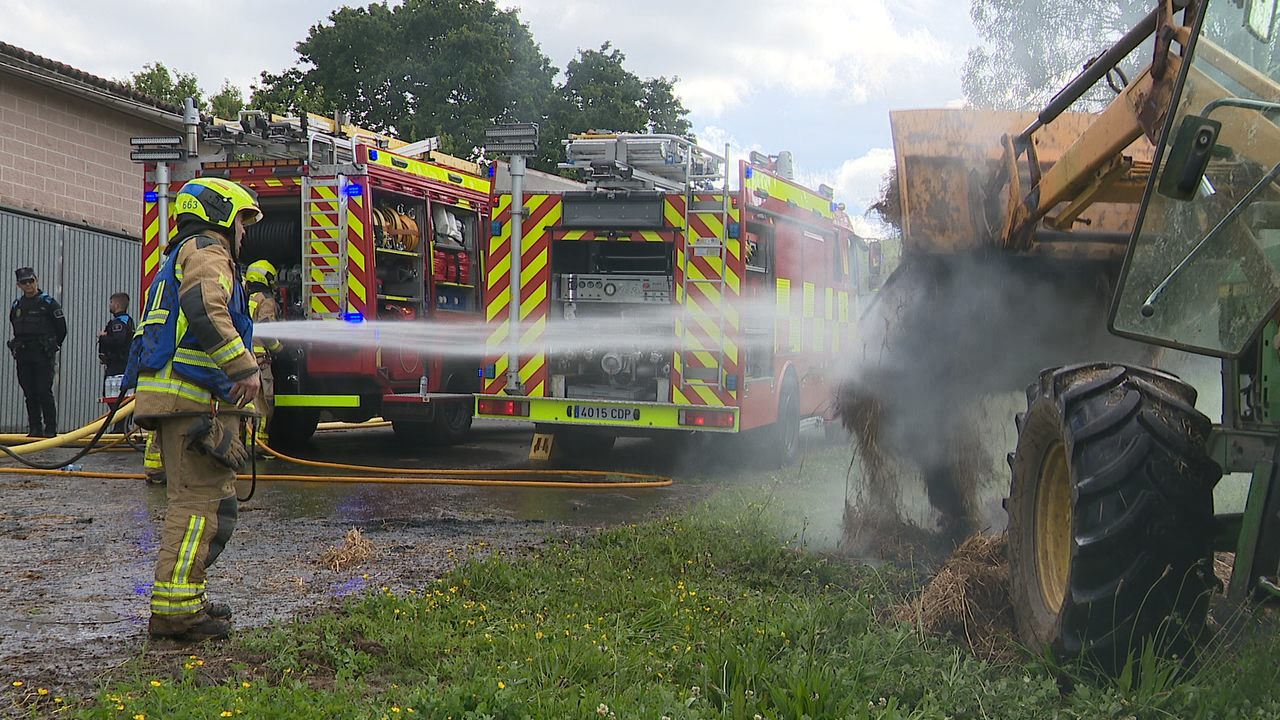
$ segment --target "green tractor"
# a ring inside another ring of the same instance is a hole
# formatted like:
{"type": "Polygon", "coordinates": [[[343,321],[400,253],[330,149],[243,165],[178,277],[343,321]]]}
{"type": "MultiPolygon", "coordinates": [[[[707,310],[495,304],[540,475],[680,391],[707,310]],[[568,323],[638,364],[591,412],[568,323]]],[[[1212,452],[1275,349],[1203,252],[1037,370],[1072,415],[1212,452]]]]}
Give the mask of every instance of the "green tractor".
{"type": "MultiPolygon", "coordinates": [[[[1111,168],[1104,148],[1128,147],[1135,126],[1155,142],[1150,163],[1130,163],[1121,180],[1147,175],[1110,308],[1109,331],[1124,338],[1222,359],[1223,413],[1218,425],[1195,409],[1197,390],[1169,373],[1132,365],[1096,362],[1044,370],[1027,391],[1027,410],[1017,416],[1017,450],[1008,457],[1013,476],[1008,500],[1011,593],[1020,635],[1027,644],[1065,658],[1085,656],[1115,673],[1150,642],[1166,655],[1190,653],[1204,630],[1211,597],[1223,586],[1213,572],[1214,552],[1233,552],[1235,559],[1224,593],[1234,603],[1259,595],[1280,596],[1280,366],[1274,321],[1280,301],[1280,61],[1276,38],[1277,0],[1165,0],[1138,30],[1076,85],[1089,85],[1145,37],[1155,36],[1155,63],[1122,92],[1062,156],[1105,159],[1077,165],[1056,181],[1070,191],[1055,210],[1089,192],[1111,168]],[[1244,513],[1214,514],[1213,490],[1225,473],[1251,473],[1244,513]]],[[[1021,231],[1054,220],[1035,190],[1052,191],[1055,180],[1046,174],[1008,215],[1004,237],[1011,248],[1035,236],[1021,231]]],[[[1083,91],[1075,86],[1059,97],[1068,104],[1083,91]]],[[[1016,158],[1020,136],[1007,144],[1016,158]]]]}

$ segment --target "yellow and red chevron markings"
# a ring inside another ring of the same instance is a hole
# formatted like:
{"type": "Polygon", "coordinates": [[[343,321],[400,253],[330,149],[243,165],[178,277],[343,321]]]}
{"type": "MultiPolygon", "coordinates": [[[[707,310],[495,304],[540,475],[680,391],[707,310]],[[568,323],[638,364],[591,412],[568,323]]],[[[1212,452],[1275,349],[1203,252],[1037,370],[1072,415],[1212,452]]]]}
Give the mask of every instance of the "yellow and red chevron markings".
{"type": "MultiPolygon", "coordinates": [[[[676,331],[682,350],[673,358],[672,401],[678,404],[723,406],[737,404],[738,391],[725,388],[725,379],[740,374],[742,337],[739,304],[745,267],[740,238],[728,238],[721,212],[696,209],[718,206],[723,202],[722,195],[695,195],[695,209],[688,213],[689,227],[685,229],[683,241],[675,244],[676,331]],[[724,261],[718,251],[704,256],[697,253],[698,246],[713,247],[725,242],[724,261]]],[[[668,194],[664,211],[668,223],[680,228],[684,223],[685,198],[668,194]]],[[[732,209],[729,220],[736,221],[737,211],[732,209]]]]}
{"type": "Polygon", "coordinates": [[[320,185],[310,185],[309,196],[303,199],[311,208],[310,224],[304,230],[307,252],[322,256],[311,258],[307,281],[311,283],[310,291],[311,297],[309,312],[314,315],[335,315],[343,312],[339,299],[333,296],[324,285],[343,271],[338,265],[339,243],[346,239],[339,237],[339,228],[335,218],[341,205],[336,188],[320,185]]]}
{"type": "MultiPolygon", "coordinates": [[[[521,258],[519,376],[529,397],[546,397],[548,388],[547,355],[545,341],[550,305],[551,276],[549,258],[551,235],[550,228],[558,224],[562,216],[560,195],[526,195],[521,258]]],[[[486,346],[486,355],[496,367],[495,377],[485,380],[484,393],[499,394],[505,386],[509,360],[512,303],[511,282],[511,195],[498,196],[499,204],[493,215],[502,231],[490,237],[486,271],[486,320],[489,330],[486,346]]]]}

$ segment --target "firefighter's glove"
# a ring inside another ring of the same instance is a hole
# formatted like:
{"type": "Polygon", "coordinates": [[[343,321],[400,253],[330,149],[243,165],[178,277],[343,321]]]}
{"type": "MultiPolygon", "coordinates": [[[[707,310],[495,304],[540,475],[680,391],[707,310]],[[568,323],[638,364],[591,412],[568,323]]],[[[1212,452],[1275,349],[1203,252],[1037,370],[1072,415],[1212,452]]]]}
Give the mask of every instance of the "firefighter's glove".
{"type": "Polygon", "coordinates": [[[233,470],[238,471],[244,468],[248,460],[248,452],[242,440],[234,433],[226,433],[223,426],[210,415],[203,415],[196,418],[186,432],[188,449],[207,455],[219,463],[233,470]]]}

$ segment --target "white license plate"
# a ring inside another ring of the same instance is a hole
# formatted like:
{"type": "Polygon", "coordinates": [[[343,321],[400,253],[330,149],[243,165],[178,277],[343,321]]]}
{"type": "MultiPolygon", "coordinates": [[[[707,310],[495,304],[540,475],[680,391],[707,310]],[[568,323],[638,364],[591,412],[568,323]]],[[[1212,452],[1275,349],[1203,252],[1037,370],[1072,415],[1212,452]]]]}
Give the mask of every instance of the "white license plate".
{"type": "Polygon", "coordinates": [[[640,420],[641,412],[639,407],[611,406],[571,405],[569,415],[575,419],[616,421],[623,422],[635,422],[640,420]]]}

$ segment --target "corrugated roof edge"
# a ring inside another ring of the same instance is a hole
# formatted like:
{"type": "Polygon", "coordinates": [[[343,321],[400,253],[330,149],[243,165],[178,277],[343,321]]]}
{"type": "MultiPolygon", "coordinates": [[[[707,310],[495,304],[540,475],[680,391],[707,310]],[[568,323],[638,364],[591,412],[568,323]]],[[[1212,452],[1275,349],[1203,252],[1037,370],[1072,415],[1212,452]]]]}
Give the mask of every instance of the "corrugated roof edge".
{"type": "Polygon", "coordinates": [[[120,83],[102,78],[0,41],[0,54],[53,72],[64,77],[128,100],[152,106],[167,112],[181,115],[183,110],[181,106],[159,99],[132,89],[120,83]]]}

